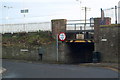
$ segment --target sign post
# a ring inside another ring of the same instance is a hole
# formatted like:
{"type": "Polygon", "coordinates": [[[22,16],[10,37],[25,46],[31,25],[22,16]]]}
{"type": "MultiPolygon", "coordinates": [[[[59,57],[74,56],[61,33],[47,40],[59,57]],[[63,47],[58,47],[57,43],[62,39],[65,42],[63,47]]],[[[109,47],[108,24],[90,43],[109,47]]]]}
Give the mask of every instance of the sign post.
{"type": "Polygon", "coordinates": [[[66,39],[66,34],[63,32],[59,33],[61,34],[56,34],[56,40],[57,52],[57,63],[59,60],[59,45],[58,40],[63,41],[66,39]]]}
{"type": "Polygon", "coordinates": [[[58,61],[58,33],[56,36],[56,40],[57,52],[57,63],[58,61]]]}

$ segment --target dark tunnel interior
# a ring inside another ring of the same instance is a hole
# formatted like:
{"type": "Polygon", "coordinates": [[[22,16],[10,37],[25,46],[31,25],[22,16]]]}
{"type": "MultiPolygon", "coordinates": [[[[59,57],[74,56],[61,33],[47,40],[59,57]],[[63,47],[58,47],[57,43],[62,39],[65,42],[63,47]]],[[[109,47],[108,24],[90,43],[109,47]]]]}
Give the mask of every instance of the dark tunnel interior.
{"type": "Polygon", "coordinates": [[[68,47],[70,51],[69,55],[70,53],[70,59],[71,63],[91,63],[92,62],[92,58],[94,49],[94,43],[87,43],[89,42],[81,43],[76,43],[74,42],[70,43],[71,42],[67,43],[68,47]]]}

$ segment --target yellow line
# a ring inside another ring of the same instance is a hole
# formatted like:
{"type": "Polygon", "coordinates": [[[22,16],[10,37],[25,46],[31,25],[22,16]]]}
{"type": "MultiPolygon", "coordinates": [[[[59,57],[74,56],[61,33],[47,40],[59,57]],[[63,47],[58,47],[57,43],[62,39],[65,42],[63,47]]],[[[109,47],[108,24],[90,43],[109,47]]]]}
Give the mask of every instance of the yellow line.
{"type": "Polygon", "coordinates": [[[75,40],[71,40],[69,41],[65,41],[68,42],[72,43],[73,42],[84,43],[88,42],[91,43],[93,41],[87,40],[77,40],[73,41],[75,40]]]}
{"type": "Polygon", "coordinates": [[[88,42],[91,42],[89,39],[88,42]]]}
{"type": "Polygon", "coordinates": [[[64,41],[67,42],[69,41],[64,41]]]}
{"type": "Polygon", "coordinates": [[[73,42],[73,40],[69,41],[72,42],[73,42]]]}
{"type": "Polygon", "coordinates": [[[114,71],[119,72],[118,69],[113,68],[109,67],[103,67],[109,69],[110,69],[114,71]]]}
{"type": "Polygon", "coordinates": [[[74,41],[77,42],[87,42],[85,41],[79,40],[81,41],[74,41]]]}

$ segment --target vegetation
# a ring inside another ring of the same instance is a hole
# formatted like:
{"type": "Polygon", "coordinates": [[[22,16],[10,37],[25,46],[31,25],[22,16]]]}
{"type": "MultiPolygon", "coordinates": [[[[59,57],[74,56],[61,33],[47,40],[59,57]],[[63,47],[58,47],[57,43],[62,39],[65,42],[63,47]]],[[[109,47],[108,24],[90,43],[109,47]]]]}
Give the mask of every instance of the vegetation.
{"type": "Polygon", "coordinates": [[[14,34],[9,33],[3,34],[2,40],[3,46],[22,46],[26,47],[29,46],[27,47],[32,46],[37,46],[50,44],[55,41],[52,37],[52,33],[49,31],[40,31],[36,32],[32,32],[24,33],[25,32],[21,33],[12,33],[14,34]]]}
{"type": "Polygon", "coordinates": [[[113,24],[109,25],[100,25],[100,27],[116,27],[120,26],[120,24],[113,24]]]}

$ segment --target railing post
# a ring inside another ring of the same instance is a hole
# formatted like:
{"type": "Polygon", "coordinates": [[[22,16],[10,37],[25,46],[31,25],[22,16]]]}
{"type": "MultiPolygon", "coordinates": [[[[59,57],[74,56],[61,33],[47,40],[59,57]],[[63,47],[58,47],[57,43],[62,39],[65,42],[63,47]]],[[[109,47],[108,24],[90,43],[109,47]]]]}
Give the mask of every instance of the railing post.
{"type": "Polygon", "coordinates": [[[76,23],[75,25],[75,31],[76,29],[76,23]]]}

